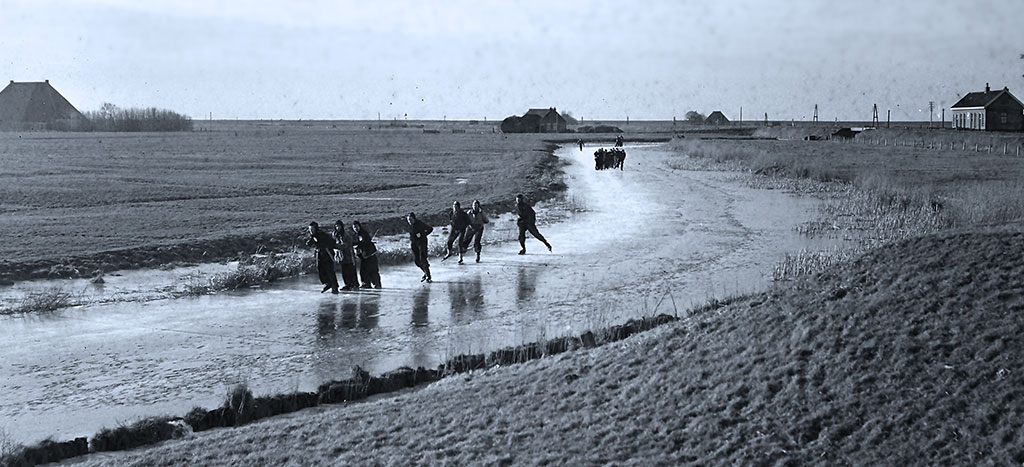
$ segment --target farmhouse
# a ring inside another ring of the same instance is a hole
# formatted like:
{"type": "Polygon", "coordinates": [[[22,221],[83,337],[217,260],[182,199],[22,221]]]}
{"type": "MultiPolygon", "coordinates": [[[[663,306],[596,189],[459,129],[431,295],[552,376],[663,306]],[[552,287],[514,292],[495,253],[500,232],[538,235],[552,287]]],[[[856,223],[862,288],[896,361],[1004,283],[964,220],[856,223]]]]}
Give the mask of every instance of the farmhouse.
{"type": "Polygon", "coordinates": [[[516,116],[507,117],[501,124],[502,131],[506,133],[546,133],[565,132],[567,127],[566,119],[560,115],[554,107],[546,109],[530,109],[522,117],[516,116]]]}
{"type": "Polygon", "coordinates": [[[54,88],[50,84],[48,80],[41,82],[16,82],[12,80],[0,93],[0,130],[41,130],[50,129],[61,130],[78,129],[89,121],[54,88]]]}
{"type": "Polygon", "coordinates": [[[723,125],[729,123],[729,119],[720,111],[715,110],[705,120],[705,124],[716,125],[723,125]]]}
{"type": "Polygon", "coordinates": [[[567,123],[564,117],[559,114],[554,107],[546,109],[529,109],[524,117],[531,115],[536,115],[540,117],[539,123],[539,128],[538,132],[547,133],[565,132],[567,123]]]}
{"type": "Polygon", "coordinates": [[[992,91],[986,82],[985,92],[970,92],[951,107],[953,129],[960,129],[994,131],[1019,131],[1024,130],[1024,104],[1012,95],[1006,87],[1001,90],[992,91]]]}

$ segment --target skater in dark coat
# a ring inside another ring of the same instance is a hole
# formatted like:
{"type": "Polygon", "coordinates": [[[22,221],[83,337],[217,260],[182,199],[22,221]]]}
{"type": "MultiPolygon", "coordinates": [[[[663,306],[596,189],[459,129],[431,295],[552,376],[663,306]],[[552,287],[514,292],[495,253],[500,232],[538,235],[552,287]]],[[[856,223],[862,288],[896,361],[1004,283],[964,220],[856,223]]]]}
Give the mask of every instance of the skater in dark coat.
{"type": "Polygon", "coordinates": [[[355,255],[353,249],[354,240],[353,235],[349,230],[345,229],[343,221],[337,219],[332,236],[336,244],[335,261],[341,265],[341,272],[344,285],[341,290],[351,290],[359,288],[359,282],[355,262],[355,255]]]}
{"type": "Polygon", "coordinates": [[[584,142],[582,139],[578,139],[577,141],[580,151],[583,151],[584,147],[584,142]]]}
{"type": "Polygon", "coordinates": [[[467,212],[470,219],[470,226],[463,241],[461,250],[466,251],[470,242],[472,241],[474,250],[476,254],[476,261],[478,264],[481,260],[480,257],[482,246],[482,236],[485,228],[485,224],[489,223],[489,219],[483,211],[479,200],[474,200],[471,210],[467,212]]]}
{"type": "Polygon", "coordinates": [[[466,231],[470,224],[470,219],[467,213],[461,207],[460,202],[456,201],[453,204],[451,213],[449,214],[451,222],[448,240],[446,244],[446,253],[442,260],[446,259],[456,253],[452,249],[454,245],[458,250],[459,260],[458,264],[463,264],[463,255],[466,249],[462,247],[466,231]]]}
{"type": "Polygon", "coordinates": [[[407,214],[407,221],[409,224],[410,241],[415,264],[424,272],[420,282],[432,282],[428,259],[428,235],[432,232],[433,228],[422,221],[417,219],[414,213],[407,214]]]}
{"type": "Polygon", "coordinates": [[[360,261],[360,275],[363,283],[361,287],[365,289],[374,288],[381,289],[381,281],[377,253],[377,249],[372,239],[372,235],[363,227],[359,221],[352,222],[352,230],[355,235],[356,240],[355,245],[357,255],[360,261]]]}
{"type": "Polygon", "coordinates": [[[550,252],[552,248],[548,241],[541,235],[536,226],[536,214],[534,210],[525,199],[523,195],[519,193],[515,200],[515,204],[518,217],[517,222],[519,233],[519,241],[521,248],[519,255],[526,255],[525,241],[526,237],[526,232],[530,232],[533,236],[544,244],[550,252]]]}
{"type": "Polygon", "coordinates": [[[327,233],[320,230],[316,222],[311,222],[308,227],[309,236],[306,242],[307,246],[312,246],[316,248],[316,265],[319,279],[324,286],[321,293],[331,290],[334,294],[338,294],[338,283],[335,271],[335,265],[333,259],[333,251],[336,245],[333,238],[327,233]]]}

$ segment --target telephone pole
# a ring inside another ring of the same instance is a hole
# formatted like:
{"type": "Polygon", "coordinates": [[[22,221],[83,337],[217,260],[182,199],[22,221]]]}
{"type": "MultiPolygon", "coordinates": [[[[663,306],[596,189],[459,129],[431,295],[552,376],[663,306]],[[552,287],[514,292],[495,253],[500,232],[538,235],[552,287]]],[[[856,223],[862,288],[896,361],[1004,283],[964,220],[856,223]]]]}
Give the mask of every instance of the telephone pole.
{"type": "Polygon", "coordinates": [[[816,104],[814,105],[813,122],[816,123],[818,122],[818,105],[816,104]]]}
{"type": "Polygon", "coordinates": [[[933,128],[933,122],[934,108],[935,102],[933,101],[929,101],[929,128],[933,128]]]}
{"type": "Polygon", "coordinates": [[[878,115],[877,104],[873,104],[873,109],[872,122],[873,126],[877,128],[878,126],[878,115]]]}

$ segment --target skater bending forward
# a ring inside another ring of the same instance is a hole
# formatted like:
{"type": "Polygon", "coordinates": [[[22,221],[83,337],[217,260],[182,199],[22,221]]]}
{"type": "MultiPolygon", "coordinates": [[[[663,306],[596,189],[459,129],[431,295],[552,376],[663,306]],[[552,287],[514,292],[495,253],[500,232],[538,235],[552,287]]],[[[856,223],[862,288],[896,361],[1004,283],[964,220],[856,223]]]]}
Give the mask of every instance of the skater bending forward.
{"type": "Polygon", "coordinates": [[[518,237],[521,248],[519,255],[526,255],[526,250],[525,241],[527,232],[531,233],[536,239],[540,241],[547,247],[550,253],[552,248],[548,241],[541,235],[536,226],[536,213],[521,193],[515,197],[515,204],[518,217],[517,222],[519,233],[518,237]]]}

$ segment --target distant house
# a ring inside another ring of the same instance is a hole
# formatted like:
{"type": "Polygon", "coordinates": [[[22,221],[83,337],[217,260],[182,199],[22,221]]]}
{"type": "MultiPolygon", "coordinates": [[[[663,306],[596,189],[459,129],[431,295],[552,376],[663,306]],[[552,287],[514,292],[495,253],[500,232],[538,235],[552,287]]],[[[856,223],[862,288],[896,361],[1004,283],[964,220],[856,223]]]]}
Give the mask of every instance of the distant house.
{"type": "Polygon", "coordinates": [[[87,119],[69,102],[46,81],[42,82],[16,82],[12,80],[0,93],[0,130],[39,130],[50,129],[61,130],[78,129],[88,123],[87,119]]]}
{"type": "Polygon", "coordinates": [[[986,82],[985,92],[969,92],[955,104],[951,108],[953,128],[958,129],[993,131],[1019,131],[1024,130],[1024,104],[1012,95],[1006,87],[1001,90],[992,91],[986,82]]]}
{"type": "Polygon", "coordinates": [[[535,115],[540,117],[538,131],[542,133],[556,133],[566,131],[567,125],[566,119],[558,113],[554,107],[546,109],[529,109],[524,118],[531,115],[535,115]]]}
{"type": "Polygon", "coordinates": [[[566,119],[560,115],[554,107],[545,109],[530,109],[522,116],[511,116],[504,119],[501,125],[502,131],[506,133],[550,133],[565,132],[567,127],[566,119]]]}
{"type": "Polygon", "coordinates": [[[716,125],[724,125],[729,123],[729,121],[725,115],[720,111],[715,110],[704,121],[705,124],[716,125]]]}

